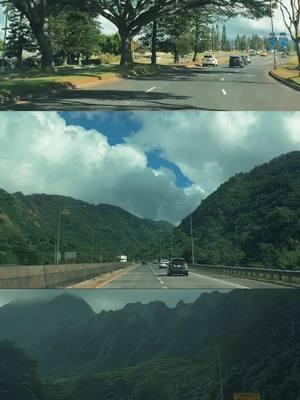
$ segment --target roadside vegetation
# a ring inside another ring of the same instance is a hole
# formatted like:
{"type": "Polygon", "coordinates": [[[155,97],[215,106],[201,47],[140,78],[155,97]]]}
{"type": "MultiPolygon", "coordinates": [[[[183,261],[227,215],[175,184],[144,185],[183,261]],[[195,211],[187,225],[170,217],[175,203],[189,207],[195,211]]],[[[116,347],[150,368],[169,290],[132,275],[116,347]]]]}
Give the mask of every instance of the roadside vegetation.
{"type": "Polygon", "coordinates": [[[233,52],[268,50],[270,46],[269,39],[256,35],[237,35],[234,40],[228,38],[224,18],[245,12],[253,18],[260,18],[269,14],[268,1],[254,0],[243,0],[234,6],[226,0],[221,0],[216,9],[211,0],[186,0],[179,2],[175,0],[148,2],[136,2],[132,0],[123,5],[124,12],[120,14],[117,1],[92,0],[84,3],[78,0],[38,0],[29,4],[24,0],[8,0],[5,7],[8,22],[5,43],[0,43],[2,55],[2,72],[0,76],[0,100],[2,104],[20,99],[29,99],[35,96],[48,95],[63,90],[82,86],[120,77],[124,78],[131,74],[140,75],[155,73],[157,69],[149,66],[166,65],[184,65],[191,66],[200,64],[205,51],[216,52],[221,65],[228,62],[228,55],[233,52]],[[100,21],[99,16],[105,17],[116,26],[117,32],[111,35],[104,34],[100,21]],[[148,66],[141,69],[140,64],[148,66]]]}
{"type": "Polygon", "coordinates": [[[286,63],[285,63],[281,65],[276,69],[275,74],[284,79],[288,81],[299,85],[299,89],[300,87],[300,72],[298,66],[298,59],[296,55],[291,55],[293,56],[290,56],[286,63]]]}

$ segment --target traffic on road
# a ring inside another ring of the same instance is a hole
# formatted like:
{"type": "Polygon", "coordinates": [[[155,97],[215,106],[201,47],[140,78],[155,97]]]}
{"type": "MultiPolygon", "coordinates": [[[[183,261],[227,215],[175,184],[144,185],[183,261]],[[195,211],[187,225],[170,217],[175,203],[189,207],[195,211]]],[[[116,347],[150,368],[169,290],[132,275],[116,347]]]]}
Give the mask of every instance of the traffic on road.
{"type": "MultiPolygon", "coordinates": [[[[86,86],[80,89],[74,89],[12,105],[7,109],[16,110],[50,110],[67,111],[102,110],[180,110],[189,109],[194,110],[239,111],[292,111],[300,110],[299,92],[282,84],[268,74],[273,68],[274,61],[272,55],[263,53],[255,56],[245,55],[232,55],[222,65],[213,54],[209,55],[197,65],[187,66],[183,65],[173,66],[167,69],[148,76],[129,76],[125,79],[103,82],[86,86]]],[[[278,65],[286,61],[279,56],[277,60],[278,65]]]]}
{"type": "Polygon", "coordinates": [[[180,289],[178,288],[204,289],[208,288],[215,289],[241,289],[264,288],[286,288],[289,286],[251,279],[246,277],[237,277],[203,272],[194,267],[188,266],[183,258],[176,257],[168,259],[145,261],[138,264],[134,267],[115,275],[109,276],[104,281],[102,275],[91,280],[82,282],[72,286],[68,286],[68,288],[95,288],[106,288],[110,289],[114,288],[139,289],[180,289]]]}

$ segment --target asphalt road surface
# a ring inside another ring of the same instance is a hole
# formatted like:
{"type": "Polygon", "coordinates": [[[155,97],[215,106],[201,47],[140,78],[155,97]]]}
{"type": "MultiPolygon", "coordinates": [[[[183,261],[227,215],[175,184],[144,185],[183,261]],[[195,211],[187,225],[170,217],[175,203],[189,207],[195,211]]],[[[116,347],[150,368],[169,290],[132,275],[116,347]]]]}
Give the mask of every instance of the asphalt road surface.
{"type": "Polygon", "coordinates": [[[98,84],[80,89],[68,91],[56,96],[41,98],[25,104],[18,104],[10,107],[11,110],[66,110],[70,111],[97,110],[180,110],[184,109],[205,110],[218,110],[231,111],[235,110],[282,111],[300,110],[300,93],[278,82],[269,76],[268,72],[272,69],[273,56],[263,57],[256,56],[244,69],[234,68],[229,69],[228,65],[216,67],[196,67],[192,68],[180,67],[175,67],[169,72],[164,71],[148,77],[136,77],[98,84]]]}
{"type": "MultiPolygon", "coordinates": [[[[157,264],[148,264],[146,265],[140,265],[126,273],[121,274],[121,275],[110,280],[105,284],[101,283],[98,287],[111,289],[115,288],[118,289],[122,288],[127,289],[175,289],[200,288],[205,289],[209,288],[214,289],[235,289],[265,288],[287,288],[287,286],[282,286],[271,283],[249,279],[227,276],[224,275],[208,274],[198,271],[196,272],[190,271],[188,276],[175,275],[171,276],[166,276],[166,269],[159,269],[157,264]]],[[[98,288],[94,284],[93,288],[98,288]]]]}

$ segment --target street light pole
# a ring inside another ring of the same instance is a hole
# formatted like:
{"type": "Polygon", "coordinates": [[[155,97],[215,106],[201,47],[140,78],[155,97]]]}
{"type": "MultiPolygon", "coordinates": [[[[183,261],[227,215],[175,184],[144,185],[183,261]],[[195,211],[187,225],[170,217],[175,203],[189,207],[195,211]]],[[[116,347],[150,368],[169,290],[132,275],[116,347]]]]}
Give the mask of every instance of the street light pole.
{"type": "Polygon", "coordinates": [[[61,216],[62,208],[59,208],[58,226],[57,238],[56,255],[56,264],[58,265],[59,260],[60,246],[60,234],[61,220],[61,216]]]}
{"type": "Polygon", "coordinates": [[[192,215],[190,207],[189,208],[190,225],[191,242],[192,254],[192,264],[195,264],[194,246],[193,230],[192,215]]]}
{"type": "Polygon", "coordinates": [[[102,242],[100,238],[99,245],[99,252],[100,250],[99,258],[101,264],[102,262],[102,242]]]}
{"type": "MultiPolygon", "coordinates": [[[[271,21],[272,39],[274,40],[275,35],[274,34],[274,30],[273,13],[272,4],[272,0],[270,0],[270,5],[271,21]]],[[[276,56],[276,42],[274,41],[273,58],[273,67],[275,71],[277,69],[276,56]]]]}
{"type": "Polygon", "coordinates": [[[94,235],[95,231],[93,228],[92,233],[92,250],[91,261],[93,265],[94,259],[94,235]]]}
{"type": "Polygon", "coordinates": [[[58,266],[58,261],[60,250],[60,245],[61,227],[61,217],[63,208],[65,210],[66,210],[74,208],[85,208],[88,206],[86,205],[81,205],[83,206],[79,206],[61,207],[59,209],[58,223],[57,238],[57,246],[56,248],[57,252],[56,263],[58,266]]]}
{"type": "Polygon", "coordinates": [[[189,206],[185,204],[172,204],[166,203],[164,204],[171,206],[179,206],[188,208],[189,212],[190,231],[191,241],[191,250],[192,264],[195,264],[194,244],[193,229],[192,215],[190,206],[189,206]]]}

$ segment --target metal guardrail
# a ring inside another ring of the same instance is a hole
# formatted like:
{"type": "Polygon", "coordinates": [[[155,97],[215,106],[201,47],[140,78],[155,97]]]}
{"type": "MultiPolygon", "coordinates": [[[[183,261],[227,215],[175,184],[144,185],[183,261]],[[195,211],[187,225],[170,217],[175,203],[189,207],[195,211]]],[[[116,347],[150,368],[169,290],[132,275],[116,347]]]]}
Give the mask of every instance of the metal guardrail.
{"type": "Polygon", "coordinates": [[[225,266],[216,265],[196,264],[192,264],[191,267],[200,268],[208,272],[224,274],[236,276],[246,276],[251,278],[260,279],[268,279],[292,283],[300,283],[300,271],[290,270],[275,269],[261,268],[243,267],[225,266]]]}

